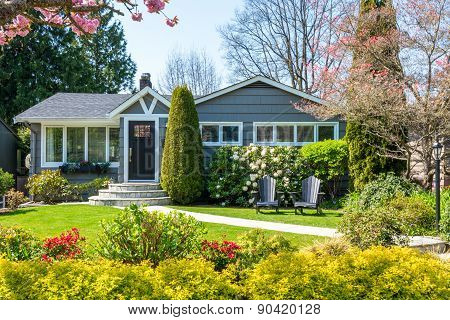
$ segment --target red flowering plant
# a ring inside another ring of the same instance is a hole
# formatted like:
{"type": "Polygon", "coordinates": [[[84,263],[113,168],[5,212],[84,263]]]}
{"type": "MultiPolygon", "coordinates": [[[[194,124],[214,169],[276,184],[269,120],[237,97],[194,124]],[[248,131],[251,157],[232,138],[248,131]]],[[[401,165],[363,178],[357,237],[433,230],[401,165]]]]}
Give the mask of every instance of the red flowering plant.
{"type": "Polygon", "coordinates": [[[85,241],[85,238],[80,236],[78,228],[72,228],[71,230],[64,232],[58,237],[48,238],[44,240],[43,249],[43,253],[41,257],[42,260],[48,262],[52,262],[56,260],[72,259],[80,256],[83,252],[83,251],[79,243],[85,241]]]}
{"type": "Polygon", "coordinates": [[[220,243],[216,240],[212,241],[204,240],[202,243],[202,255],[205,259],[214,263],[217,271],[223,270],[228,264],[233,263],[237,261],[239,250],[242,248],[237,244],[235,242],[224,240],[220,243]]]}

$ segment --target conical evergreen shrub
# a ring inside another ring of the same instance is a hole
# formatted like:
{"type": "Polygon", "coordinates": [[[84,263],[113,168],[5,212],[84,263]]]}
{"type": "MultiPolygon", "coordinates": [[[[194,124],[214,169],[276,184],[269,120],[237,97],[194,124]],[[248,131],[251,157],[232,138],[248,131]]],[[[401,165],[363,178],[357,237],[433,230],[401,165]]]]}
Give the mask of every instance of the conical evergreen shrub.
{"type": "Polygon", "coordinates": [[[201,196],[204,186],[202,165],[203,159],[203,154],[198,115],[195,106],[193,95],[186,86],[179,86],[173,91],[163,153],[161,176],[161,185],[171,198],[175,202],[182,204],[191,203],[201,196]]]}

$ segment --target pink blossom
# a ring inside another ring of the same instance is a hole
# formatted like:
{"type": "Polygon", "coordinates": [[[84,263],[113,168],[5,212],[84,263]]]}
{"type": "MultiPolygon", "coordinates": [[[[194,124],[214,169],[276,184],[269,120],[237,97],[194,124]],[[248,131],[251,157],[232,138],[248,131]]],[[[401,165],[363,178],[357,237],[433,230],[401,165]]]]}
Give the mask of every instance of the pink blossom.
{"type": "Polygon", "coordinates": [[[177,24],[179,20],[177,16],[176,16],[172,19],[167,18],[166,20],[166,24],[171,27],[173,27],[177,24]]]}
{"type": "Polygon", "coordinates": [[[99,25],[99,20],[97,19],[90,19],[86,17],[79,14],[74,14],[76,15],[72,15],[72,17],[78,26],[74,25],[71,26],[72,31],[78,35],[82,35],[83,33],[87,33],[92,34],[96,32],[99,25]]]}
{"type": "Polygon", "coordinates": [[[133,13],[131,17],[132,17],[132,20],[137,21],[139,22],[143,20],[142,13],[138,12],[137,13],[133,13]]]}
{"type": "Polygon", "coordinates": [[[148,12],[153,13],[157,13],[164,9],[165,7],[165,2],[162,0],[144,0],[144,4],[147,6],[148,12]]]}

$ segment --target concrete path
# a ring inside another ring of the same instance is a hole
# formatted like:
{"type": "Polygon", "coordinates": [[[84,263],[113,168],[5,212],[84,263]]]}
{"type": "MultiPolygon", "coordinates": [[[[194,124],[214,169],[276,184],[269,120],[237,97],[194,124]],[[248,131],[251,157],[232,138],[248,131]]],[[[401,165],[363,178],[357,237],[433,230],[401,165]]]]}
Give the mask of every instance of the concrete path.
{"type": "MultiPolygon", "coordinates": [[[[229,225],[243,227],[254,228],[299,234],[314,235],[328,237],[335,237],[339,235],[335,229],[329,228],[316,227],[279,223],[246,219],[221,216],[177,210],[195,218],[200,221],[205,222],[229,225]]],[[[158,210],[164,212],[168,212],[174,210],[174,209],[162,206],[148,206],[147,210],[158,210]]]]}

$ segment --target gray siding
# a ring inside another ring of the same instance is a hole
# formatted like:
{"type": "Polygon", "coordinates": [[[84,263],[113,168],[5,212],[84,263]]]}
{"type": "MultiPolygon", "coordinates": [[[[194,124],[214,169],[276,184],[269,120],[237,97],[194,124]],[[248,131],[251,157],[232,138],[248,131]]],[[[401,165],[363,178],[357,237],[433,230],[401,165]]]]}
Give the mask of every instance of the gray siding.
{"type": "Polygon", "coordinates": [[[2,153],[0,160],[0,168],[11,173],[16,174],[17,164],[17,151],[18,145],[16,136],[5,126],[0,121],[0,149],[2,153]]]}
{"type": "Polygon", "coordinates": [[[144,114],[144,112],[140,103],[140,101],[138,101],[136,102],[128,108],[121,113],[123,114],[144,114]]]}

